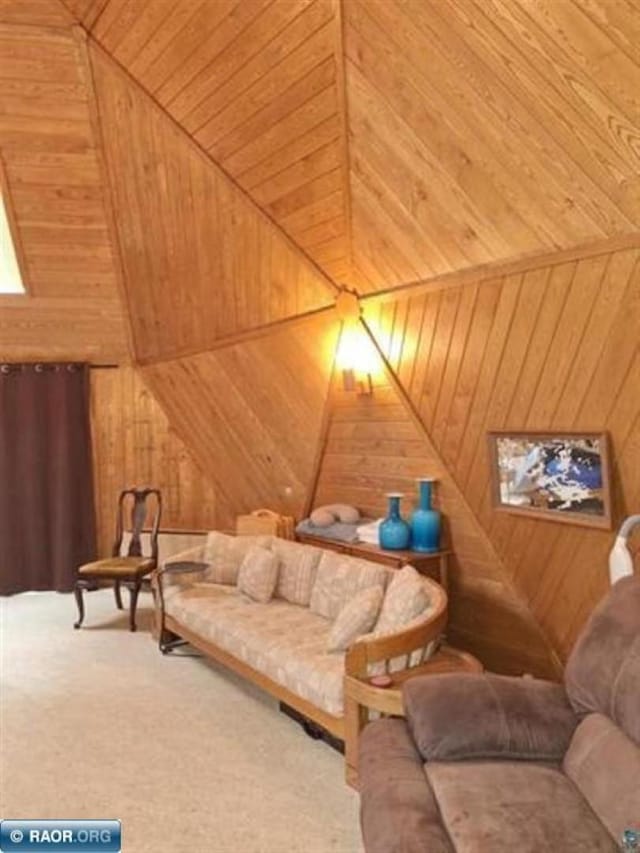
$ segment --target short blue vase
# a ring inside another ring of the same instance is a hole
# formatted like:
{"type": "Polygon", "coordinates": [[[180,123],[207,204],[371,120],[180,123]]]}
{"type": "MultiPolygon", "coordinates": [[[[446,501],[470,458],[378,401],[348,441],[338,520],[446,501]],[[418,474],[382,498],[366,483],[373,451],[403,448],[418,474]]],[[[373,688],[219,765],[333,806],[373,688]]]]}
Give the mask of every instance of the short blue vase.
{"type": "Polygon", "coordinates": [[[410,520],[412,549],[421,552],[435,552],[439,550],[441,521],[440,513],[432,508],[432,486],[433,480],[424,478],[418,480],[419,500],[419,505],[414,511],[410,520]]]}
{"type": "Polygon", "coordinates": [[[381,548],[389,550],[402,550],[408,548],[411,540],[411,529],[409,525],[400,515],[400,501],[403,496],[403,493],[388,493],[388,514],[379,527],[379,541],[381,548]]]}

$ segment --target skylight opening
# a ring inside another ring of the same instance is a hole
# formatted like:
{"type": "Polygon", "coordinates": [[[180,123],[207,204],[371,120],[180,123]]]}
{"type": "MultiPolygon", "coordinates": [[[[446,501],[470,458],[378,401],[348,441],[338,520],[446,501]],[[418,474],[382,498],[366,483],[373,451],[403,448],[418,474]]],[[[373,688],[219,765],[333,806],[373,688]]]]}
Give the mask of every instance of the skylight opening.
{"type": "Polygon", "coordinates": [[[0,194],[0,294],[20,294],[25,293],[12,235],[2,194],[0,194]]]}

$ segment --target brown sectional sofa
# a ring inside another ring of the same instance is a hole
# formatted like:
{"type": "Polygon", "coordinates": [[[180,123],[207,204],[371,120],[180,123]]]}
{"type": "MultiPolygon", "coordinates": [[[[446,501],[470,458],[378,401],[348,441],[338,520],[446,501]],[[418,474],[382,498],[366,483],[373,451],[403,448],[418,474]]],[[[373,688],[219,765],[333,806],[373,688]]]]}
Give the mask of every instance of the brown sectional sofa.
{"type": "Polygon", "coordinates": [[[620,580],[593,614],[567,663],[564,686],[538,680],[490,675],[446,675],[412,679],[404,688],[406,720],[390,719],[373,722],[362,733],[360,757],[361,817],[366,853],[532,853],[597,852],[640,849],[640,576],[620,580]]]}

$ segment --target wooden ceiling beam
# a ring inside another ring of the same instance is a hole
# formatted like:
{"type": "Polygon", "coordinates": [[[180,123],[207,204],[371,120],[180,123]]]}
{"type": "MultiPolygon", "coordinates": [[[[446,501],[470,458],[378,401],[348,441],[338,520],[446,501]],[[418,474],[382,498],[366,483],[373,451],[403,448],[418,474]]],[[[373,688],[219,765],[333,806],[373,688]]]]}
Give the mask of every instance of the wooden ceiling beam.
{"type": "Polygon", "coordinates": [[[568,249],[547,250],[530,254],[514,259],[501,260],[471,267],[465,269],[399,285],[382,291],[361,296],[361,302],[368,304],[380,304],[433,292],[438,292],[463,286],[470,286],[486,280],[510,276],[543,267],[550,267],[627,249],[640,248],[640,232],[609,237],[587,242],[568,249]]]}

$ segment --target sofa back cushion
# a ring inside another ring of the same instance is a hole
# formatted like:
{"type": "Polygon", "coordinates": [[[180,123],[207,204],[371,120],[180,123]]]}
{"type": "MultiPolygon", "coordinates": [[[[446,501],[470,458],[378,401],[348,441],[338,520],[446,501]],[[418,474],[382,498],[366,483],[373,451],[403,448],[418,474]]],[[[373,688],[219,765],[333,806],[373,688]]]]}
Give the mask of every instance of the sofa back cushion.
{"type": "Polygon", "coordinates": [[[230,585],[236,585],[240,566],[249,549],[257,545],[269,549],[273,536],[232,536],[216,531],[212,531],[208,534],[204,550],[204,561],[208,563],[209,567],[204,574],[202,579],[211,582],[230,585]]]}
{"type": "Polygon", "coordinates": [[[621,843],[624,831],[634,829],[640,832],[640,748],[629,739],[609,718],[597,713],[588,715],[577,728],[563,762],[564,771],[579,789],[592,808],[617,842],[621,843]]]}
{"type": "Polygon", "coordinates": [[[239,590],[254,600],[266,604],[273,596],[278,578],[279,560],[276,554],[266,548],[256,545],[248,550],[239,568],[237,584],[239,590]]]}
{"type": "Polygon", "coordinates": [[[344,606],[359,592],[364,589],[377,586],[384,590],[390,571],[383,566],[364,560],[331,551],[323,551],[318,567],[311,595],[310,606],[311,611],[331,620],[335,619],[344,606]]]}
{"type": "Polygon", "coordinates": [[[272,541],[271,548],[280,560],[279,576],[275,594],[277,597],[299,605],[305,606],[309,605],[317,568],[323,553],[321,549],[275,537],[272,541]]]}
{"type": "Polygon", "coordinates": [[[592,613],[571,654],[565,670],[565,688],[576,713],[598,712],[611,718],[636,745],[640,746],[640,642],[640,575],[620,579],[592,613]]]}

